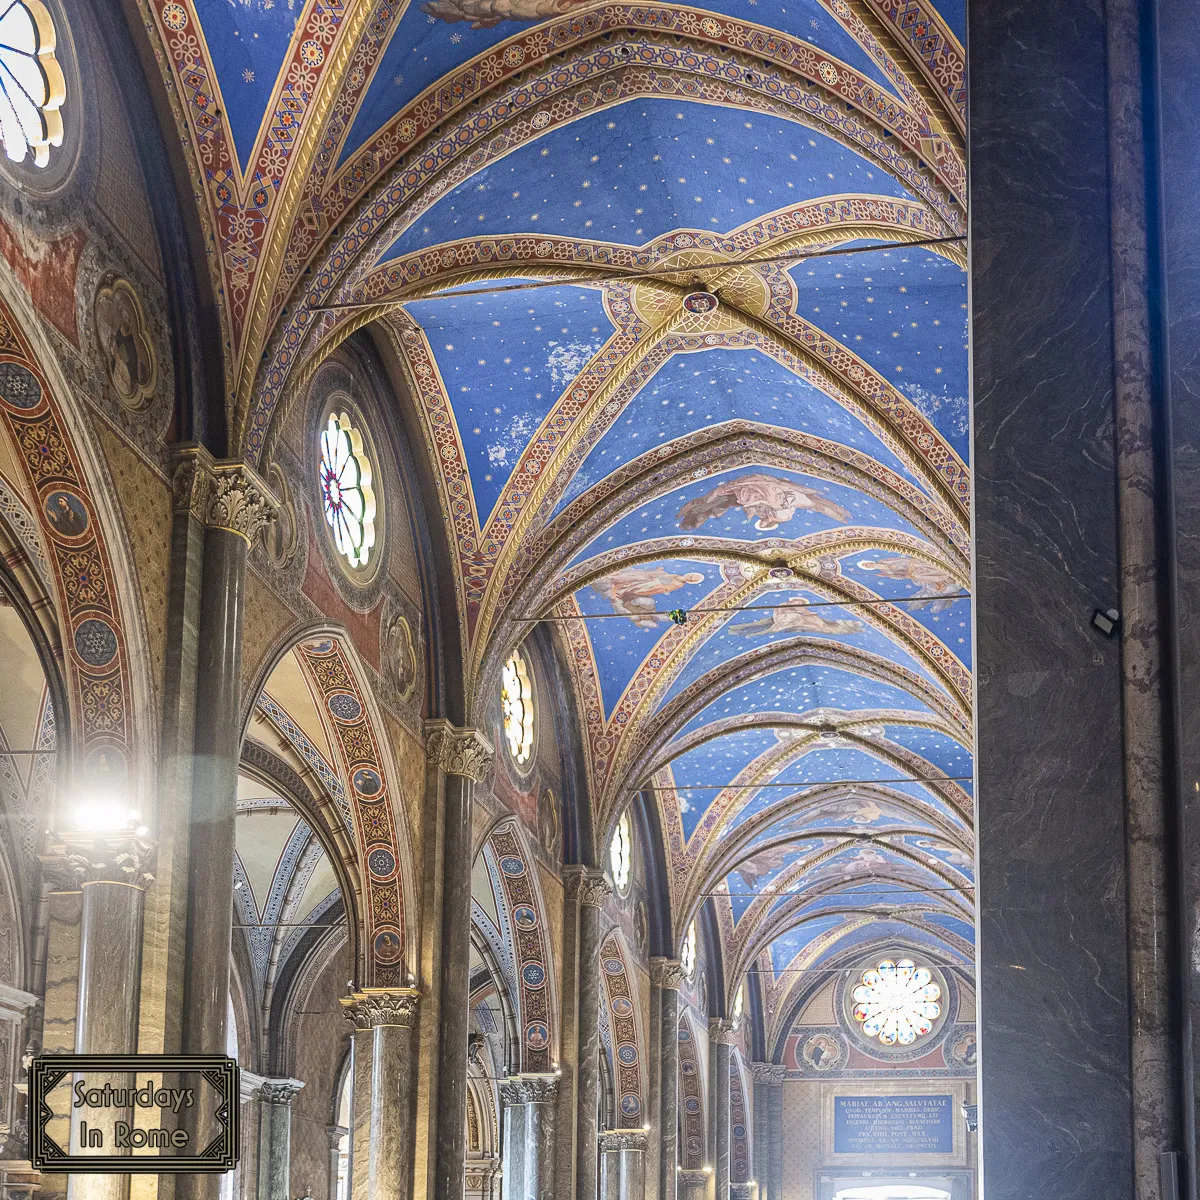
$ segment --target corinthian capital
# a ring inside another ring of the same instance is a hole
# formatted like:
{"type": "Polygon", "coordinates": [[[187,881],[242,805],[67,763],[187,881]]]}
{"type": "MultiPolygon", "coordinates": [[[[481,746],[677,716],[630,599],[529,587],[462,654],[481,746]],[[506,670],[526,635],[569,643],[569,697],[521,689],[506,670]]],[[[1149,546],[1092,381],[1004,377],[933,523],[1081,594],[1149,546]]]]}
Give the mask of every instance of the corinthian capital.
{"type": "Polygon", "coordinates": [[[725,1018],[709,1018],[709,1038],[711,1043],[717,1044],[728,1043],[733,1040],[733,1022],[725,1018]]]}
{"type": "Polygon", "coordinates": [[[205,521],[210,528],[221,529],[237,534],[245,539],[248,545],[253,545],[256,538],[276,517],[279,505],[266,483],[249,466],[239,462],[219,462],[212,466],[212,484],[205,502],[205,521]]]}
{"type": "Polygon", "coordinates": [[[482,782],[494,753],[492,745],[479,730],[471,728],[458,728],[442,718],[425,722],[426,740],[426,758],[428,763],[450,774],[462,775],[477,782],[482,782]]]}
{"type": "Polygon", "coordinates": [[[787,1068],[783,1065],[760,1062],[751,1063],[751,1071],[756,1083],[771,1084],[782,1084],[786,1078],[787,1068]]]}
{"type": "Polygon", "coordinates": [[[500,1088],[502,1101],[507,1105],[553,1102],[556,1098],[559,1080],[558,1075],[529,1073],[510,1077],[502,1082],[500,1088]]]}
{"type": "Polygon", "coordinates": [[[173,454],[172,485],[173,511],[177,513],[187,513],[202,524],[206,519],[207,505],[212,486],[213,456],[201,445],[177,447],[173,454]]]}
{"type": "Polygon", "coordinates": [[[686,976],[686,972],[683,966],[679,961],[665,958],[653,957],[650,961],[650,974],[652,984],[665,989],[679,990],[686,976]]]}
{"type": "Polygon", "coordinates": [[[568,899],[577,899],[581,904],[599,908],[612,893],[612,885],[602,871],[591,868],[576,867],[566,869],[565,892],[568,899]]]}
{"type": "Polygon", "coordinates": [[[289,1078],[264,1078],[258,1088],[258,1093],[263,1101],[276,1104],[290,1105],[304,1085],[302,1081],[289,1078]]]}
{"type": "Polygon", "coordinates": [[[415,988],[367,988],[340,999],[347,1018],[357,1030],[366,1030],[381,1026],[415,1027],[420,992],[415,988]]]}
{"type": "Polygon", "coordinates": [[[156,847],[153,841],[132,831],[122,831],[105,834],[72,832],[58,835],[41,859],[44,871],[56,889],[70,890],[94,883],[113,883],[143,887],[153,881],[152,868],[156,847]]]}
{"type": "Polygon", "coordinates": [[[599,1140],[599,1147],[601,1152],[622,1151],[644,1151],[646,1147],[647,1135],[642,1129],[617,1129],[601,1132],[599,1140]]]}

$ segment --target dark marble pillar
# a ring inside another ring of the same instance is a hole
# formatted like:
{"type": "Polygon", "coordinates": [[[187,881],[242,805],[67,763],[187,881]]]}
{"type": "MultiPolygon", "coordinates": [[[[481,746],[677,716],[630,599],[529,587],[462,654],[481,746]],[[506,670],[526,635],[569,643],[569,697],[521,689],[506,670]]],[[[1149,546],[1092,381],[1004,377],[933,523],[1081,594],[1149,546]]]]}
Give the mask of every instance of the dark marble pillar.
{"type": "Polygon", "coordinates": [[[661,1183],[660,1172],[661,1139],[659,1123],[661,1110],[662,998],[659,972],[651,966],[650,977],[648,1025],[649,1029],[648,1043],[646,1128],[648,1132],[644,1162],[645,1190],[646,1200],[658,1200],[661,1183]]]}
{"type": "Polygon", "coordinates": [[[678,1166],[678,1020],[679,989],[684,977],[683,966],[676,960],[653,958],[650,963],[652,987],[658,991],[661,999],[661,1065],[660,1104],[658,1116],[659,1149],[659,1200],[677,1200],[678,1166]]]}
{"type": "Polygon", "coordinates": [[[354,1027],[355,1089],[353,1109],[354,1137],[355,1196],[365,1195],[368,1200],[403,1200],[412,1194],[414,1166],[415,1031],[419,993],[413,989],[382,989],[368,988],[341,999],[346,1013],[354,1027]],[[365,1193],[360,1192],[356,1175],[365,1168],[367,1183],[365,1193]],[[359,1119],[365,1109],[370,1121],[359,1119]]]}
{"type": "Polygon", "coordinates": [[[1186,1171],[1182,1195],[1196,1197],[1200,1190],[1200,1069],[1200,877],[1195,868],[1200,859],[1200,649],[1200,360],[1194,350],[1200,343],[1200,227],[1196,220],[1196,197],[1200,192],[1200,157],[1192,150],[1200,120],[1200,44],[1195,35],[1196,9],[1191,0],[1156,0],[1159,142],[1150,146],[1159,181],[1161,226],[1159,230],[1164,360],[1161,374],[1169,433],[1165,473],[1173,499],[1168,516],[1168,552],[1173,570],[1168,591],[1175,644],[1172,666],[1176,718],[1174,789],[1178,826],[1177,867],[1181,892],[1179,944],[1182,963],[1182,1116],[1186,1171]]]}
{"type": "Polygon", "coordinates": [[[617,1129],[600,1134],[599,1145],[602,1165],[601,1184],[603,1200],[646,1200],[645,1153],[648,1140],[644,1130],[617,1129]]]}
{"type": "Polygon", "coordinates": [[[479,730],[457,728],[443,720],[427,721],[427,759],[444,773],[443,881],[441,939],[435,1183],[435,1200],[461,1200],[464,1186],[470,952],[472,841],[472,787],[483,779],[494,750],[479,730]]]}
{"type": "Polygon", "coordinates": [[[590,869],[570,871],[566,883],[568,903],[578,902],[578,993],[576,1075],[577,1081],[576,1200],[596,1200],[598,1177],[598,1154],[601,1042],[599,1020],[601,982],[600,978],[601,906],[611,892],[611,885],[601,871],[590,869]]]}
{"type": "MultiPolygon", "coordinates": [[[[103,836],[92,832],[70,832],[57,834],[56,844],[44,860],[49,874],[65,887],[71,879],[82,894],[74,1052],[81,1054],[128,1054],[136,1052],[142,941],[144,888],[152,879],[153,844],[133,832],[103,836]]],[[[129,1194],[128,1175],[71,1175],[68,1188],[70,1196],[79,1200],[121,1200],[129,1194]]],[[[71,1108],[71,1151],[79,1152],[77,1137],[80,1121],[104,1127],[121,1114],[109,1109],[94,1113],[89,1108],[71,1108]]],[[[119,1086],[128,1084],[127,1077],[113,1075],[109,1081],[119,1086]]]]}
{"type": "Polygon", "coordinates": [[[259,1105],[258,1165],[256,1195],[257,1200],[291,1200],[290,1177],[292,1104],[304,1084],[296,1079],[267,1079],[262,1080],[257,1090],[259,1105]]]}
{"type": "Polygon", "coordinates": [[[678,1171],[678,1200],[705,1200],[712,1172],[703,1170],[678,1171]]]}
{"type": "Polygon", "coordinates": [[[1131,1054],[1130,906],[1147,902],[1126,869],[1126,755],[1134,748],[1122,719],[1122,644],[1091,627],[1092,610],[1121,607],[1123,592],[1114,414],[1114,310],[1110,198],[1108,41],[1104,5],[969,0],[970,192],[975,562],[978,892],[982,1171],[989,1200],[1017,1200],[1051,1194],[1062,1200],[1123,1200],[1135,1194],[1131,1054]],[[1055,1049],[1048,1058],[1046,1035],[1053,1028],[1055,1049]]]}
{"type": "Polygon", "coordinates": [[[730,1184],[730,1140],[731,1134],[730,1111],[730,1082],[732,1021],[715,1018],[709,1021],[709,1044],[714,1066],[714,1086],[710,1104],[715,1115],[713,1153],[713,1169],[716,1200],[728,1200],[730,1184]]]}
{"type": "Polygon", "coordinates": [[[506,1196],[518,1197],[522,1200],[555,1200],[555,1109],[559,1080],[557,1075],[528,1073],[511,1077],[501,1085],[501,1096],[505,1106],[506,1140],[504,1171],[506,1196]]]}
{"type": "Polygon", "coordinates": [[[773,1064],[770,1070],[766,1109],[768,1145],[768,1173],[766,1191],[769,1200],[783,1200],[783,1134],[782,1130],[783,1092],[786,1070],[783,1066],[773,1064]]]}
{"type": "Polygon", "coordinates": [[[338,1177],[341,1154],[341,1147],[342,1139],[351,1136],[349,1128],[338,1125],[329,1125],[326,1130],[329,1150],[328,1171],[327,1200],[338,1200],[338,1177]]]}
{"type": "Polygon", "coordinates": [[[752,1128],[752,1164],[753,1176],[760,1186],[760,1193],[765,1199],[768,1174],[767,1158],[768,1152],[767,1110],[768,1081],[771,1064],[755,1062],[750,1065],[753,1079],[752,1128]]]}
{"type": "Polygon", "coordinates": [[[525,1122],[526,1108],[518,1077],[500,1083],[500,1093],[503,1110],[504,1131],[503,1168],[503,1193],[506,1200],[525,1200],[525,1122]]]}

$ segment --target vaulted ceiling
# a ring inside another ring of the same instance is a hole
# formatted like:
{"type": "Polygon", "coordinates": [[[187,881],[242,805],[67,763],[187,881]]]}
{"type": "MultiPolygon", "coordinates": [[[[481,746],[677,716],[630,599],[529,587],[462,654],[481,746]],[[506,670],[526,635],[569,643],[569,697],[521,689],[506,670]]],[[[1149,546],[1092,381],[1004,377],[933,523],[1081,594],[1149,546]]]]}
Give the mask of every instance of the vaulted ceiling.
{"type": "Polygon", "coordinates": [[[722,933],[729,995],[747,970],[758,970],[770,1019],[782,1021],[812,974],[874,946],[905,944],[949,965],[972,961],[971,629],[966,310],[963,3],[905,0],[717,0],[706,7],[540,0],[145,0],[206,222],[224,326],[230,416],[240,452],[260,463],[274,412],[339,341],[370,322],[396,352],[424,427],[456,565],[469,680],[484,690],[533,617],[553,618],[569,650],[582,714],[596,829],[607,831],[636,790],[649,788],[660,810],[676,934],[712,899],[722,933]]]}

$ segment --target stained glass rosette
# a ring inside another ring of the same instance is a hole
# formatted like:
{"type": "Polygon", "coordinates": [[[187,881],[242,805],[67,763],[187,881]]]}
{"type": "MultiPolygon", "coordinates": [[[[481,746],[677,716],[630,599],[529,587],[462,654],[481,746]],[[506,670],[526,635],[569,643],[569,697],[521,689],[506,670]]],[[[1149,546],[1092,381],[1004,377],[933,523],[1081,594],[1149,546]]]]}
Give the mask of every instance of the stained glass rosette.
{"type": "Polygon", "coordinates": [[[530,757],[533,743],[534,725],[532,690],[529,680],[527,667],[520,655],[515,653],[506,663],[502,671],[501,682],[501,703],[504,731],[510,753],[517,765],[523,765],[530,757]]]}
{"type": "Polygon", "coordinates": [[[911,1045],[932,1031],[934,1022],[941,1013],[941,989],[927,968],[917,967],[912,960],[903,959],[898,962],[884,960],[863,974],[862,981],[851,993],[855,1004],[852,1015],[861,1025],[864,1035],[876,1038],[883,1045],[911,1045]]]}
{"type": "Polygon", "coordinates": [[[0,0],[0,139],[10,160],[21,163],[31,151],[35,165],[43,167],[48,163],[50,146],[62,145],[63,127],[60,109],[65,97],[65,83],[63,73],[55,57],[56,35],[49,12],[40,0],[0,0]]]}
{"type": "Polygon", "coordinates": [[[619,820],[610,845],[610,864],[613,883],[619,893],[624,896],[630,884],[632,840],[632,830],[628,811],[625,811],[619,820]]]}
{"type": "Polygon", "coordinates": [[[330,414],[327,427],[321,434],[320,482],[324,512],[338,550],[355,569],[366,565],[375,540],[374,520],[376,513],[371,466],[364,452],[361,434],[352,426],[348,413],[330,414]]]}

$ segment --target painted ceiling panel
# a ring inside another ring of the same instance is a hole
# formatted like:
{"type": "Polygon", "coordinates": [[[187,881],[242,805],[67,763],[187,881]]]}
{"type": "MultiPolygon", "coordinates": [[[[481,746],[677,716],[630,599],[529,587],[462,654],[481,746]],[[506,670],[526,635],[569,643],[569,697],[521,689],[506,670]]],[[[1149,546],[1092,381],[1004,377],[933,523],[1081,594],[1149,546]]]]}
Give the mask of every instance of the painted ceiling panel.
{"type": "Polygon", "coordinates": [[[604,240],[637,246],[671,230],[698,228],[726,232],[783,206],[833,193],[854,192],[908,198],[910,194],[886,172],[829,137],[786,120],[678,100],[637,99],[559,127],[478,172],[442,198],[388,250],[385,259],[458,238],[524,232],[604,240]]]}
{"type": "Polygon", "coordinates": [[[889,741],[913,751],[938,772],[959,781],[958,786],[969,793],[972,788],[972,756],[969,750],[948,736],[933,730],[890,724],[884,727],[884,737],[889,741]]]}
{"type": "Polygon", "coordinates": [[[306,6],[304,0],[194,0],[221,90],[226,114],[230,122],[239,161],[244,169],[255,142],[300,15],[306,6]]]}
{"type": "MultiPolygon", "coordinates": [[[[438,0],[418,6],[412,5],[399,22],[382,57],[347,138],[343,159],[362,145],[400,109],[445,74],[523,31],[531,19],[562,14],[585,6],[565,0],[438,0]]],[[[794,0],[787,6],[776,0],[729,0],[704,5],[704,11],[724,14],[771,28],[788,28],[813,41],[857,71],[894,92],[894,83],[816,0],[794,0]]]]}
{"type": "Polygon", "coordinates": [[[738,418],[808,433],[863,451],[919,487],[920,483],[901,460],[853,414],[779,362],[758,351],[715,349],[671,357],[642,389],[589,454],[567,488],[559,508],[620,467],[650,449],[703,428],[738,418]]]}
{"type": "Polygon", "coordinates": [[[966,354],[967,304],[966,273],[960,266],[931,250],[905,249],[808,260],[789,269],[799,291],[797,312],[854,351],[913,402],[965,459],[969,450],[968,363],[966,354]]]}
{"type": "Polygon", "coordinates": [[[250,886],[259,912],[263,911],[284,849],[298,823],[295,812],[281,800],[282,807],[279,811],[257,810],[239,813],[237,824],[237,853],[250,886]]]}
{"type": "Polygon", "coordinates": [[[845,485],[782,469],[751,466],[687,481],[685,485],[656,498],[603,533],[573,559],[571,566],[612,548],[666,536],[680,536],[680,545],[687,546],[686,534],[696,532],[708,538],[728,538],[746,541],[799,538],[806,534],[852,524],[896,530],[919,537],[913,525],[881,501],[845,485]]]}
{"type": "Polygon", "coordinates": [[[598,669],[607,714],[611,713],[638,667],[653,653],[665,632],[673,628],[666,612],[678,608],[690,609],[699,605],[723,582],[718,566],[697,560],[675,559],[622,569],[597,579],[574,594],[579,610],[587,615],[624,614],[588,621],[586,627],[598,669]]]}
{"type": "Polygon", "coordinates": [[[415,301],[405,307],[426,333],[452,406],[470,471],[471,485],[481,523],[485,523],[521,454],[565,388],[612,334],[613,328],[604,308],[602,291],[589,288],[566,286],[415,301]]]}

